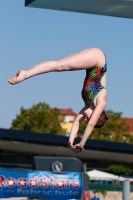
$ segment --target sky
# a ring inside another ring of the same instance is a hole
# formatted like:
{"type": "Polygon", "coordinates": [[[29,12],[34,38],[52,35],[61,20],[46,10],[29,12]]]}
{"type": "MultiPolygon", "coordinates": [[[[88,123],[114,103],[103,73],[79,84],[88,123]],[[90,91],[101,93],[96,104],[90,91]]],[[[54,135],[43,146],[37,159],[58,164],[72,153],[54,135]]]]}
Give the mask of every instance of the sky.
{"type": "Polygon", "coordinates": [[[97,15],[68,12],[26,7],[24,5],[24,0],[4,0],[0,2],[0,83],[1,87],[0,94],[0,128],[10,128],[13,120],[20,111],[21,107],[28,109],[32,107],[35,104],[42,102],[49,104],[50,107],[63,108],[65,109],[70,108],[77,114],[84,105],[84,103],[81,97],[81,92],[85,75],[85,71],[61,72],[54,72],[36,76],[16,85],[11,85],[7,82],[9,78],[13,77],[20,69],[26,70],[43,61],[58,60],[70,55],[81,51],[88,48],[96,47],[102,49],[105,54],[106,54],[108,66],[107,77],[107,86],[108,96],[106,110],[112,110],[115,112],[122,112],[122,117],[133,118],[133,19],[128,19],[97,15]]]}

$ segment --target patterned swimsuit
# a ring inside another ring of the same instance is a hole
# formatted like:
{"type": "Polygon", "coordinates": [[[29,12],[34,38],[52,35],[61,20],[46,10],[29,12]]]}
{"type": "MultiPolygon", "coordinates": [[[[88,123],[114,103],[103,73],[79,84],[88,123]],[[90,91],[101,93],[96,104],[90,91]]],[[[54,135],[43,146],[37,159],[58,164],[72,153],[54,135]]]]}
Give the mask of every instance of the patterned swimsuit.
{"type": "Polygon", "coordinates": [[[87,103],[88,107],[91,103],[92,104],[94,105],[94,101],[99,92],[103,89],[107,89],[101,84],[101,81],[103,77],[107,70],[107,63],[105,63],[104,67],[100,68],[95,67],[91,69],[87,69],[86,72],[86,77],[84,81],[82,92],[82,97],[86,105],[87,103]]]}

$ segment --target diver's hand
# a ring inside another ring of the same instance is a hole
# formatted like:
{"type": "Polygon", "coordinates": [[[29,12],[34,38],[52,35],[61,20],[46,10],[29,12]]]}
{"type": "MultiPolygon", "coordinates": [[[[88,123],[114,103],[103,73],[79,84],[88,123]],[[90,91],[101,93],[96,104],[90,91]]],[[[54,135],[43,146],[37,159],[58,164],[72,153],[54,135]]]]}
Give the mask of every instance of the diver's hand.
{"type": "Polygon", "coordinates": [[[77,143],[79,144],[74,145],[78,150],[79,148],[79,152],[80,154],[83,150],[84,152],[84,147],[80,144],[82,143],[77,143]]]}
{"type": "Polygon", "coordinates": [[[89,121],[90,118],[93,112],[93,109],[91,108],[89,108],[84,111],[85,121],[89,121]]]}
{"type": "Polygon", "coordinates": [[[82,150],[69,142],[68,145],[69,149],[73,152],[76,153],[80,153],[81,151],[82,150]]]}

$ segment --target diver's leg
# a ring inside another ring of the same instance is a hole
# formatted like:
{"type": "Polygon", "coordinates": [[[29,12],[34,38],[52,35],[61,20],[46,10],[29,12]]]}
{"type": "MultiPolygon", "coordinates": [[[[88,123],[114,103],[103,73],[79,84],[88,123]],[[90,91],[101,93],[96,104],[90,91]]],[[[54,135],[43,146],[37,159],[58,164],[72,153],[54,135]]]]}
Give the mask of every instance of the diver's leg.
{"type": "Polygon", "coordinates": [[[96,48],[91,48],[93,49],[88,49],[83,51],[76,54],[74,54],[63,59],[57,61],[53,61],[43,62],[39,64],[38,64],[27,71],[21,70],[17,72],[16,76],[8,80],[9,83],[12,84],[16,84],[26,79],[40,74],[52,72],[56,71],[60,72],[61,71],[68,71],[88,69],[98,65],[101,66],[104,61],[105,60],[104,55],[101,50],[96,48]]]}

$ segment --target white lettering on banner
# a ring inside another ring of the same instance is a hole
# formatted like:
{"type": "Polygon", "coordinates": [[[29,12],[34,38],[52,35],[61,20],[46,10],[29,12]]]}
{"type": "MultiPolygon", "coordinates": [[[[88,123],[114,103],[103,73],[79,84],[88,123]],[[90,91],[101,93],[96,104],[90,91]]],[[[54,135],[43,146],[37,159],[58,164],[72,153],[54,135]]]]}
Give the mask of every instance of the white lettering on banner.
{"type": "Polygon", "coordinates": [[[17,194],[22,194],[25,195],[26,194],[33,195],[31,194],[36,195],[41,194],[50,196],[48,195],[60,195],[58,196],[65,195],[73,195],[71,196],[79,195],[79,192],[77,191],[71,191],[73,190],[65,191],[61,191],[57,190],[51,191],[37,190],[32,189],[28,190],[25,190],[20,188],[18,189],[17,190],[17,194]]]}
{"type": "Polygon", "coordinates": [[[55,195],[61,195],[61,191],[55,190],[55,195]]]}
{"type": "Polygon", "coordinates": [[[22,194],[26,195],[29,194],[29,191],[25,190],[22,190],[22,194]]]}
{"type": "Polygon", "coordinates": [[[33,189],[30,189],[29,192],[31,194],[38,194],[38,191],[40,194],[40,190],[37,190],[37,191],[33,189]]]}
{"type": "Polygon", "coordinates": [[[53,191],[48,191],[47,194],[49,195],[53,195],[53,191]]]}
{"type": "Polygon", "coordinates": [[[75,192],[74,190],[73,195],[78,195],[79,194],[76,190],[75,192]]]}
{"type": "Polygon", "coordinates": [[[42,194],[44,194],[45,196],[46,192],[45,189],[44,191],[43,189],[42,194]]]}
{"type": "Polygon", "coordinates": [[[19,193],[24,194],[29,194],[29,190],[19,189],[17,189],[17,194],[21,194],[19,193]]]}
{"type": "Polygon", "coordinates": [[[14,190],[10,190],[12,189],[5,191],[9,194],[13,194],[14,192],[14,190]]]}

